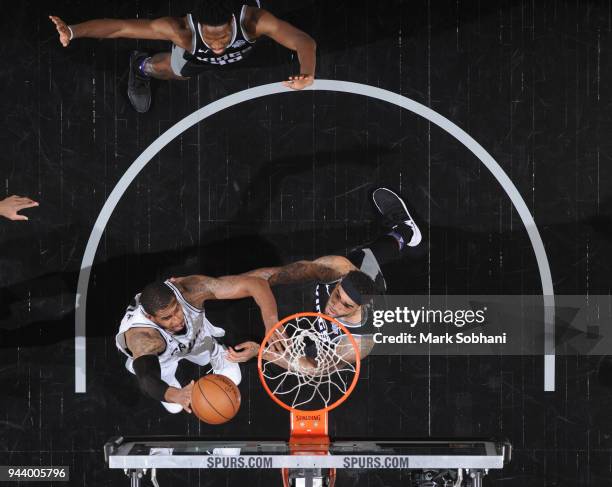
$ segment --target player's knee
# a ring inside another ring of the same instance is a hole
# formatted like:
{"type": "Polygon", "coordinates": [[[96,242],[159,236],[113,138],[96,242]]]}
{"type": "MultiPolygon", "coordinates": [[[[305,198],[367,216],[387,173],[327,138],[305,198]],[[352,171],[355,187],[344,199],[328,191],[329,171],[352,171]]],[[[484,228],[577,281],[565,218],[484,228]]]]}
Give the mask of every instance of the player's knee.
{"type": "Polygon", "coordinates": [[[153,56],[151,60],[152,75],[161,79],[171,79],[184,80],[188,79],[181,76],[174,71],[171,60],[171,54],[167,52],[163,53],[159,53],[153,56]]]}
{"type": "Polygon", "coordinates": [[[236,367],[236,370],[232,377],[229,378],[237,385],[239,385],[241,381],[242,377],[240,367],[238,367],[240,366],[236,367]]]}
{"type": "Polygon", "coordinates": [[[164,407],[169,413],[176,414],[180,413],[183,409],[183,408],[180,404],[163,402],[161,403],[164,407]]]}
{"type": "Polygon", "coordinates": [[[225,370],[224,371],[223,375],[226,375],[234,384],[238,386],[240,384],[242,377],[240,366],[236,363],[232,363],[233,367],[229,367],[225,370]]]}

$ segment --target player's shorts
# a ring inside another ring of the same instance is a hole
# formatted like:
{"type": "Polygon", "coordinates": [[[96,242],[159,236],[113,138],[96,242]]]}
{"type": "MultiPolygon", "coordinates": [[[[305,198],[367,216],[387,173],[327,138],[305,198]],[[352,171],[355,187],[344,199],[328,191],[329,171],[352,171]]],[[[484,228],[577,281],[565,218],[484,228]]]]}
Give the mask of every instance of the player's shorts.
{"type": "Polygon", "coordinates": [[[217,71],[222,70],[224,71],[234,69],[245,65],[245,61],[249,59],[251,55],[237,62],[220,65],[196,62],[184,58],[185,51],[186,50],[173,44],[171,52],[171,57],[170,62],[172,71],[175,75],[187,78],[194,77],[206,72],[213,70],[217,71]]]}

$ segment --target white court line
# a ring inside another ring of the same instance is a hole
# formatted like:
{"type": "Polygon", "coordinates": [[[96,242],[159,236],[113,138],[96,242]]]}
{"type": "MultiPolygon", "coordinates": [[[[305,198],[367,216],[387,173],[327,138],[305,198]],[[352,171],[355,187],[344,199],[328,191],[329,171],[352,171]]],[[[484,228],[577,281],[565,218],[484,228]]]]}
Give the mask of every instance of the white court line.
{"type": "MultiPolygon", "coordinates": [[[[307,90],[333,91],[361,95],[393,104],[408,110],[428,120],[441,128],[458,140],[478,158],[489,170],[503,188],[513,204],[527,231],[536,257],[542,285],[544,306],[545,347],[544,364],[544,391],[555,391],[555,332],[554,328],[555,314],[555,300],[550,267],[542,240],[533,218],[518,190],[504,171],[485,149],[463,130],[446,118],[429,108],[404,96],[377,87],[351,82],[331,80],[317,80],[307,90]]],[[[221,111],[247,101],[271,95],[293,91],[279,83],[273,83],[244,90],[208,104],[184,118],[158,137],[129,167],[111,192],[97,218],[87,244],[82,260],[77,287],[75,306],[75,393],[86,393],[86,305],[90,272],[101,237],[113,211],[130,184],[151,159],[165,146],[192,126],[221,111]]]]}

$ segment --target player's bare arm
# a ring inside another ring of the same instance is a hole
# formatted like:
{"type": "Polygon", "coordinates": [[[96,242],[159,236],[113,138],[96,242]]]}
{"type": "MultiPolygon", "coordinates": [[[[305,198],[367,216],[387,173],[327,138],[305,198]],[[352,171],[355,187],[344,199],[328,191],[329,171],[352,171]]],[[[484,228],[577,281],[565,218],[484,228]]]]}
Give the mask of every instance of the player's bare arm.
{"type": "Polygon", "coordinates": [[[300,73],[284,82],[285,86],[298,90],[306,87],[312,84],[315,76],[316,60],[316,42],[312,37],[288,23],[279,19],[269,12],[263,9],[252,7],[248,7],[245,26],[253,37],[257,38],[263,35],[269,37],[283,46],[296,52],[300,65],[300,73]]]}
{"type": "Polygon", "coordinates": [[[238,363],[247,361],[257,356],[259,350],[260,344],[256,342],[252,341],[248,341],[236,345],[233,347],[228,347],[227,357],[230,361],[238,363]]]}
{"type": "Polygon", "coordinates": [[[357,269],[349,260],[341,256],[324,256],[312,261],[300,261],[280,267],[269,267],[257,269],[244,274],[268,280],[270,286],[303,282],[314,280],[322,282],[332,282],[339,279],[347,274],[351,271],[357,269]]]}
{"type": "Polygon", "coordinates": [[[123,38],[157,40],[165,40],[170,41],[188,50],[191,43],[192,33],[187,27],[185,18],[171,17],[164,17],[156,19],[96,19],[74,24],[68,25],[60,18],[56,16],[49,16],[50,20],[54,23],[59,35],[60,43],[66,48],[75,38],[91,38],[104,39],[123,38]]]}
{"type": "Polygon", "coordinates": [[[256,277],[242,275],[234,276],[225,276],[216,278],[200,275],[193,275],[180,278],[173,278],[172,282],[177,286],[186,300],[194,306],[200,308],[205,300],[241,299],[249,297],[253,298],[260,309],[264,324],[267,330],[279,321],[276,301],[266,280],[256,277]]]}
{"type": "Polygon", "coordinates": [[[257,277],[268,281],[272,275],[274,275],[281,267],[277,266],[275,267],[265,267],[252,270],[242,274],[242,275],[246,276],[257,277]]]}
{"type": "MultiPolygon", "coordinates": [[[[244,362],[256,357],[259,352],[260,344],[253,341],[248,341],[239,344],[233,347],[228,347],[228,360],[239,363],[244,362]]],[[[289,370],[290,364],[286,350],[280,348],[278,351],[272,350],[265,350],[262,358],[266,361],[272,362],[279,367],[289,370]]],[[[307,369],[316,367],[316,362],[309,358],[302,356],[299,360],[300,366],[307,369]]]]}

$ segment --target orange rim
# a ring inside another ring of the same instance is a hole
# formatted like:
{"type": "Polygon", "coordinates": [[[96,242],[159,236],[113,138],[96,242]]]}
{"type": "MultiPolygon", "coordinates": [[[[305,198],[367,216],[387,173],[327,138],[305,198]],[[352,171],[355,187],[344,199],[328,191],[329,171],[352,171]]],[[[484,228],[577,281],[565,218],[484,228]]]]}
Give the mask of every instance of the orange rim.
{"type": "Polygon", "coordinates": [[[303,317],[320,317],[336,324],[345,334],[354,348],[355,352],[355,372],[354,377],[346,393],[340,398],[330,405],[316,411],[319,412],[328,412],[342,404],[350,395],[356,386],[360,372],[360,362],[361,364],[359,349],[357,342],[348,329],[340,322],[336,319],[322,313],[312,312],[303,312],[291,315],[278,322],[269,330],[260,346],[258,356],[258,370],[260,380],[264,388],[273,401],[283,408],[291,412],[312,412],[314,411],[294,408],[286,404],[276,397],[267,384],[262,369],[262,365],[264,345],[268,342],[275,330],[279,328],[289,321],[303,317]]]}

